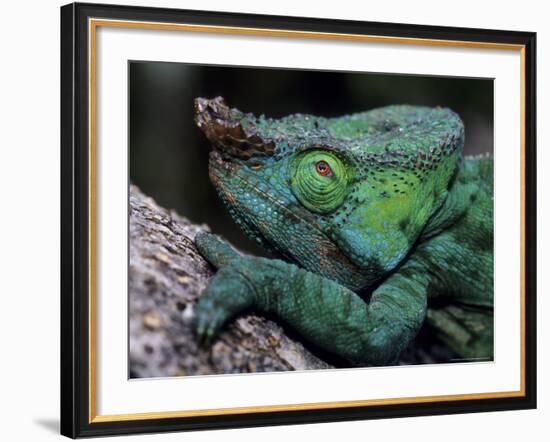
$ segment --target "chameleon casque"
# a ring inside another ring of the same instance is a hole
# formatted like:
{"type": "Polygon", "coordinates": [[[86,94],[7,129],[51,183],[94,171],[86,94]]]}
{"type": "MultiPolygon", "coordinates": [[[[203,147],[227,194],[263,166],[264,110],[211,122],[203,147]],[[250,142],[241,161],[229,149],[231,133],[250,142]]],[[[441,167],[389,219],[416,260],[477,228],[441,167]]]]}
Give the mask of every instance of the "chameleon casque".
{"type": "Polygon", "coordinates": [[[460,358],[490,360],[493,356],[493,160],[488,156],[463,159],[464,125],[451,109],[396,105],[336,118],[297,114],[274,120],[229,108],[221,97],[195,100],[195,121],[212,145],[209,162],[209,177],[238,226],[250,237],[280,259],[242,255],[220,237],[209,233],[200,234],[195,241],[200,252],[218,271],[199,300],[195,310],[195,330],[200,342],[211,342],[224,323],[247,308],[277,317],[310,343],[335,356],[346,365],[364,366],[396,364],[402,352],[424,324],[460,358]]]}

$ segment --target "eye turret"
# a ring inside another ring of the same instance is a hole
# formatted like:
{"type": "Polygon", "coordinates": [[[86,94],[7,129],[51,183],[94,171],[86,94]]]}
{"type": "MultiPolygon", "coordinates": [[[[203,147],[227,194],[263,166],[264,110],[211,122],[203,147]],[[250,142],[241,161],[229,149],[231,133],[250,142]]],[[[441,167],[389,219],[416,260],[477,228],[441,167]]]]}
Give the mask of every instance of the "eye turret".
{"type": "Polygon", "coordinates": [[[291,180],[292,190],[296,197],[305,207],[313,212],[324,214],[331,212],[342,204],[348,192],[349,173],[346,165],[334,153],[323,150],[308,150],[299,154],[293,159],[291,169],[291,180]]]}

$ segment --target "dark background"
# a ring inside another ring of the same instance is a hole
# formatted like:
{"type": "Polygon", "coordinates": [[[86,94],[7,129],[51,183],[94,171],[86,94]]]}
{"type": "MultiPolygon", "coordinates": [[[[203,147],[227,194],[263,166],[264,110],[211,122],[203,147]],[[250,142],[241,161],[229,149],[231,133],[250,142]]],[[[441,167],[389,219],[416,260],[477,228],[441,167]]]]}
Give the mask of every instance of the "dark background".
{"type": "Polygon", "coordinates": [[[221,234],[240,248],[259,254],[260,250],[241,233],[219,201],[209,181],[207,167],[209,146],[207,140],[193,122],[193,99],[200,96],[210,98],[221,95],[231,107],[271,117],[280,117],[293,113],[305,113],[333,117],[392,104],[406,104],[449,107],[459,114],[464,122],[466,131],[465,154],[493,152],[493,81],[489,79],[467,79],[442,77],[312,71],[194,65],[154,62],[131,62],[129,66],[130,86],[130,119],[129,123],[130,145],[130,181],[166,208],[172,209],[196,223],[207,223],[214,232],[221,234]]]}

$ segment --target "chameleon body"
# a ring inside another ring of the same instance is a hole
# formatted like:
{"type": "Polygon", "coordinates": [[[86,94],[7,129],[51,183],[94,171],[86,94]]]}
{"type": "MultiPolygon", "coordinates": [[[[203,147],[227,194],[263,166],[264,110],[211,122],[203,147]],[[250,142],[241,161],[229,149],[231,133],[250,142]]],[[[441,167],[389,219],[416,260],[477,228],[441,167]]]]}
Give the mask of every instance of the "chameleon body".
{"type": "Polygon", "coordinates": [[[297,114],[275,120],[230,108],[220,98],[195,100],[195,121],[213,146],[209,162],[209,176],[219,195],[242,230],[280,260],[243,255],[218,236],[206,233],[195,238],[198,249],[218,270],[198,302],[195,312],[195,329],[200,341],[211,341],[225,322],[248,308],[276,317],[299,333],[308,342],[332,354],[348,365],[393,365],[424,324],[460,358],[493,359],[493,163],[490,157],[463,159],[464,129],[461,119],[449,109],[400,105],[334,118],[297,114]]]}

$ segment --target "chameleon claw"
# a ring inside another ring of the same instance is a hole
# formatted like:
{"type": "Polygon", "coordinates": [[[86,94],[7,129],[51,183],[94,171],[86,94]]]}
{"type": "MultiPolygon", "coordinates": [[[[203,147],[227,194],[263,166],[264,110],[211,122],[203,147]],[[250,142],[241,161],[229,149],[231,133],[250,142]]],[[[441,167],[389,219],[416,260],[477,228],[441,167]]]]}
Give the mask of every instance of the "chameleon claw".
{"type": "Polygon", "coordinates": [[[195,318],[195,323],[194,328],[197,339],[200,345],[206,346],[210,344],[217,334],[224,322],[226,315],[225,311],[219,307],[217,308],[209,303],[202,306],[203,310],[198,312],[195,318]]]}
{"type": "Polygon", "coordinates": [[[205,345],[205,344],[207,328],[207,323],[205,320],[203,315],[200,315],[196,317],[195,322],[194,329],[197,340],[200,346],[205,345]]]}

